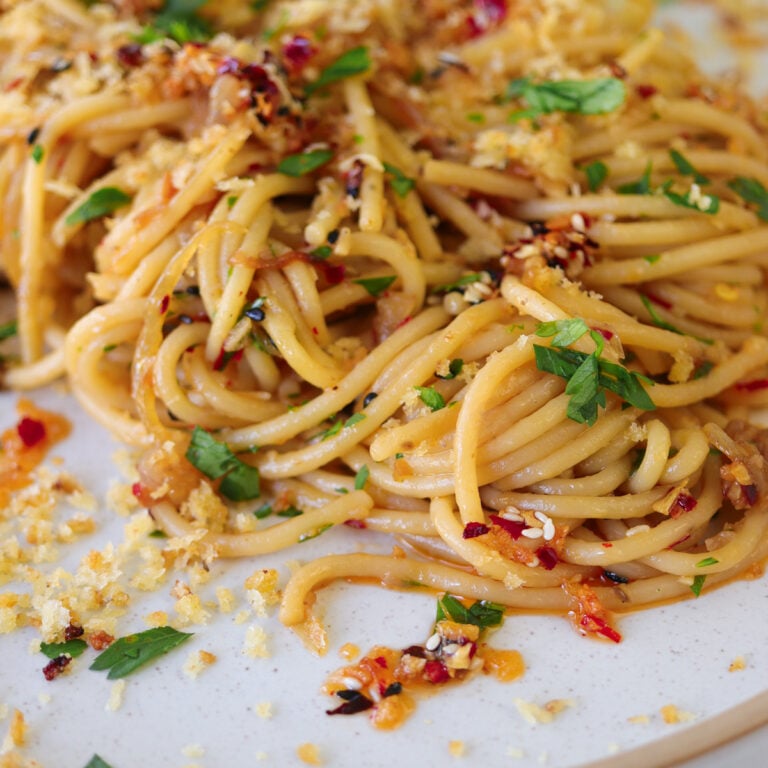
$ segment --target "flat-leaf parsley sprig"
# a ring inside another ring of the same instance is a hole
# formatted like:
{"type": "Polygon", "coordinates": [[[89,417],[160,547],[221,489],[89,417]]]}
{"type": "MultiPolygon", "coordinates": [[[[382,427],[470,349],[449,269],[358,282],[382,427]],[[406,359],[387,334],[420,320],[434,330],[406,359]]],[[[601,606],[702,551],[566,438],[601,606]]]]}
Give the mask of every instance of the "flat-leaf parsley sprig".
{"type": "Polygon", "coordinates": [[[655,406],[642,383],[653,385],[653,381],[620,365],[603,359],[604,340],[601,334],[589,328],[585,321],[580,317],[540,323],[535,334],[542,338],[550,338],[550,346],[534,345],[535,360],[539,370],[557,375],[567,381],[565,392],[570,398],[567,409],[567,416],[576,422],[594,425],[598,416],[598,407],[606,408],[606,390],[612,391],[628,404],[644,410],[654,410],[655,406]],[[587,333],[595,343],[595,350],[591,354],[568,348],[587,333]]]}

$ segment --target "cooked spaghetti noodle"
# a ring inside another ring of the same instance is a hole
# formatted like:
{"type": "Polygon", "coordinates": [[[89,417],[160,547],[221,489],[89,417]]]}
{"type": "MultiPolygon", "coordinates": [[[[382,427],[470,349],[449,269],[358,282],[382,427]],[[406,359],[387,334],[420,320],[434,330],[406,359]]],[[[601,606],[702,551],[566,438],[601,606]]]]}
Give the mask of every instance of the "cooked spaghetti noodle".
{"type": "Polygon", "coordinates": [[[313,590],[335,578],[374,578],[389,586],[417,583],[511,607],[569,612],[582,633],[605,634],[607,613],[660,602],[758,569],[768,551],[765,446],[754,416],[768,403],[767,299],[768,237],[768,125],[752,100],[731,85],[707,80],[679,47],[648,26],[650,2],[429,0],[413,13],[406,2],[374,2],[216,3],[173,20],[137,2],[86,7],[66,0],[28,0],[11,4],[1,16],[2,267],[17,295],[20,362],[4,371],[7,386],[31,389],[65,374],[84,409],[123,440],[143,447],[137,494],[166,533],[179,537],[203,528],[210,553],[241,558],[281,550],[340,524],[387,533],[409,545],[409,555],[330,555],[301,568],[287,587],[280,617],[289,625],[304,621],[313,590]],[[292,518],[242,531],[235,513],[256,508],[292,518]],[[211,502],[211,489],[234,503],[211,502]]]}

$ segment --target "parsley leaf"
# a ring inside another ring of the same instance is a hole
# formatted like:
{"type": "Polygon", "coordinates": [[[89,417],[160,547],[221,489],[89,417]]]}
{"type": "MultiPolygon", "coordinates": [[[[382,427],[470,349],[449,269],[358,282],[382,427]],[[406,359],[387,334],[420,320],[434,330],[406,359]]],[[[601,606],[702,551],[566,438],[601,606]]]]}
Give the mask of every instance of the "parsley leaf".
{"type": "Polygon", "coordinates": [[[354,482],[354,486],[355,490],[361,490],[364,488],[370,474],[368,466],[364,463],[358,471],[355,476],[354,482]]]}
{"type": "Polygon", "coordinates": [[[589,190],[593,192],[600,188],[608,175],[608,167],[601,161],[596,161],[584,167],[584,172],[586,176],[589,190]]]}
{"type": "Polygon", "coordinates": [[[16,335],[18,331],[17,320],[13,320],[0,325],[0,341],[7,339],[16,335]]]}
{"type": "Polygon", "coordinates": [[[183,45],[189,42],[202,42],[211,38],[213,34],[211,26],[206,20],[198,15],[197,11],[205,4],[207,0],[166,0],[149,26],[145,27],[137,37],[137,41],[144,44],[168,37],[183,45]]]}
{"type": "Polygon", "coordinates": [[[366,413],[358,412],[349,417],[344,424],[344,428],[351,427],[367,418],[366,413]]]}
{"type": "Polygon", "coordinates": [[[316,538],[321,535],[328,530],[333,527],[333,523],[328,523],[321,525],[312,532],[307,532],[300,534],[298,539],[298,543],[303,543],[312,539],[316,538]]]}
{"type": "Polygon", "coordinates": [[[94,754],[87,764],[83,768],[111,768],[111,766],[102,759],[98,754],[94,754]]]}
{"type": "Polygon", "coordinates": [[[628,183],[618,186],[617,191],[621,194],[633,194],[648,195],[652,193],[651,180],[652,165],[649,161],[643,175],[638,181],[628,183]]]}
{"type": "Polygon", "coordinates": [[[751,203],[757,206],[757,214],[760,219],[764,221],[768,221],[768,192],[761,182],[754,178],[738,177],[728,183],[728,187],[746,202],[751,203]]]}
{"type": "Polygon", "coordinates": [[[664,320],[659,316],[650,299],[646,295],[640,294],[640,297],[642,302],[650,316],[652,323],[658,327],[680,335],[685,335],[684,333],[673,325],[664,320]]]}
{"type": "Polygon", "coordinates": [[[323,245],[315,248],[308,253],[314,258],[321,259],[326,259],[332,255],[333,251],[332,247],[328,245],[323,245]]]}
{"type": "Polygon", "coordinates": [[[519,116],[531,117],[560,111],[585,115],[605,114],[614,111],[624,103],[626,96],[626,88],[623,82],[616,78],[601,78],[589,80],[564,80],[533,83],[527,77],[513,82],[507,92],[509,96],[522,98],[528,105],[529,109],[519,116]]]}
{"type": "Polygon", "coordinates": [[[333,158],[334,154],[332,150],[322,149],[318,149],[307,152],[300,153],[288,156],[282,159],[277,167],[277,171],[286,175],[294,177],[299,177],[307,174],[326,164],[333,158]]]}
{"type": "Polygon", "coordinates": [[[452,380],[462,372],[464,364],[463,359],[457,358],[451,360],[448,366],[448,374],[435,373],[436,377],[445,380],[452,380]]]}
{"type": "Polygon", "coordinates": [[[338,418],[328,429],[321,433],[321,442],[334,436],[340,432],[342,428],[342,421],[338,418]]]}
{"type": "Polygon", "coordinates": [[[310,94],[331,84],[349,77],[367,72],[371,66],[371,61],[368,48],[364,46],[360,46],[344,53],[320,73],[318,79],[306,86],[306,92],[310,94]]]}
{"type": "Polygon", "coordinates": [[[112,680],[125,677],[146,663],[166,653],[190,638],[193,634],[180,632],[169,626],[154,628],[120,638],[98,656],[91,665],[89,669],[97,671],[109,670],[107,677],[112,680]]]}
{"type": "Polygon", "coordinates": [[[699,568],[705,567],[717,564],[719,563],[719,560],[710,556],[703,559],[696,563],[696,567],[699,568]]]}
{"type": "Polygon", "coordinates": [[[292,505],[291,505],[275,513],[280,517],[291,518],[301,516],[304,512],[300,509],[292,505]]]}
{"type": "Polygon", "coordinates": [[[32,149],[31,156],[34,162],[39,165],[43,159],[44,153],[44,148],[39,144],[35,144],[32,149]]]}
{"type": "Polygon", "coordinates": [[[67,654],[73,658],[80,656],[87,647],[87,643],[83,639],[77,638],[61,643],[41,643],[40,650],[44,655],[51,659],[54,659],[63,654],[67,654]]]}
{"type": "Polygon", "coordinates": [[[705,185],[710,183],[709,178],[699,173],[689,161],[678,151],[674,149],[670,149],[669,154],[679,173],[685,176],[692,176],[695,182],[700,185],[705,185]]]}
{"type": "Polygon", "coordinates": [[[481,280],[483,276],[482,273],[475,272],[465,275],[453,282],[439,285],[432,288],[432,293],[445,293],[453,291],[481,280]]]}
{"type": "Polygon", "coordinates": [[[384,276],[380,277],[354,279],[352,282],[363,286],[370,295],[374,297],[378,297],[392,285],[396,281],[396,276],[384,276]]]}
{"type": "Polygon", "coordinates": [[[397,167],[384,161],[383,165],[384,169],[391,177],[390,184],[393,190],[400,198],[404,198],[412,191],[415,186],[415,181],[411,178],[407,176],[397,167]]]}
{"type": "Polygon", "coordinates": [[[493,626],[497,626],[502,623],[504,612],[503,606],[486,600],[477,601],[468,608],[453,596],[446,594],[438,599],[436,621],[447,619],[462,624],[472,624],[482,629],[493,626]]]}
{"type": "Polygon", "coordinates": [[[568,318],[559,320],[540,323],[536,330],[536,335],[543,338],[552,337],[551,345],[557,347],[564,347],[569,346],[580,338],[585,334],[589,332],[589,327],[583,319],[579,318],[568,318]]]}
{"type": "Polygon", "coordinates": [[[415,389],[416,389],[422,402],[430,408],[433,412],[441,409],[445,407],[445,401],[442,395],[438,391],[431,387],[416,386],[415,389]]]}
{"type": "Polygon", "coordinates": [[[693,582],[689,587],[697,598],[701,592],[706,579],[706,575],[698,575],[694,577],[693,582]]]}
{"type": "Polygon", "coordinates": [[[187,460],[200,471],[212,480],[224,476],[220,488],[221,493],[227,498],[236,501],[241,501],[256,498],[260,495],[260,480],[258,468],[245,463],[236,456],[226,444],[218,441],[206,431],[196,426],[193,431],[191,441],[186,453],[187,460]]]}
{"type": "Polygon", "coordinates": [[[719,210],[719,206],[720,202],[718,197],[714,195],[701,195],[697,200],[692,197],[693,189],[686,194],[680,194],[671,190],[672,181],[667,181],[661,187],[662,193],[674,204],[708,214],[716,214],[719,210]]]}
{"type": "Polygon", "coordinates": [[[86,222],[109,215],[119,208],[131,203],[131,196],[116,187],[104,187],[92,193],[86,201],[66,217],[65,222],[68,226],[86,222]]]}

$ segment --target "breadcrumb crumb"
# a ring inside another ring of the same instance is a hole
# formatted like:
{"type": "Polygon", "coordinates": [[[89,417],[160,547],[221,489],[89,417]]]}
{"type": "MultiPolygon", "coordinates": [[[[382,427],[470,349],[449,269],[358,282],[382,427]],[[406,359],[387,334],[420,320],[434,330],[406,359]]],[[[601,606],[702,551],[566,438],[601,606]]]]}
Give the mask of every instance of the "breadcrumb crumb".
{"type": "Polygon", "coordinates": [[[462,758],[465,754],[465,743],[461,740],[450,740],[448,747],[449,753],[456,758],[462,758]]]}
{"type": "Polygon", "coordinates": [[[305,743],[297,747],[296,751],[297,755],[301,761],[308,765],[318,766],[323,764],[317,745],[310,743],[305,743]]]}
{"type": "Polygon", "coordinates": [[[123,704],[124,693],[126,686],[126,681],[122,679],[114,682],[110,690],[109,698],[105,706],[105,711],[116,712],[123,704]]]}

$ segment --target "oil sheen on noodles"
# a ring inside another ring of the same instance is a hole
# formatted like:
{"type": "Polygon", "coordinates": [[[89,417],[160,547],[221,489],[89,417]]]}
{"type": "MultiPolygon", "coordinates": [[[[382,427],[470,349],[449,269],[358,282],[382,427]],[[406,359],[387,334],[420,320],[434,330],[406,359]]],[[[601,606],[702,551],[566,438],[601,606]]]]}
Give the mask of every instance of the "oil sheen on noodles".
{"type": "Polygon", "coordinates": [[[389,587],[418,584],[519,609],[545,609],[570,614],[581,633],[604,634],[613,613],[702,592],[737,575],[757,575],[768,552],[765,453],[768,442],[758,420],[768,401],[768,341],[766,327],[768,248],[768,115],[734,85],[706,79],[677,41],[648,25],[653,8],[646,2],[427,2],[333,2],[209,3],[175,27],[159,28],[142,3],[85,5],[67,0],[21,0],[0,16],[2,269],[16,292],[19,363],[5,370],[5,385],[28,390],[65,375],[86,411],[125,441],[141,447],[139,497],[169,536],[201,535],[207,557],[251,557],[288,548],[345,522],[357,530],[363,548],[369,531],[388,532],[401,547],[392,554],[327,555],[298,570],[286,588],[280,617],[291,626],[306,620],[315,589],[335,579],[372,578],[389,587]]]}

